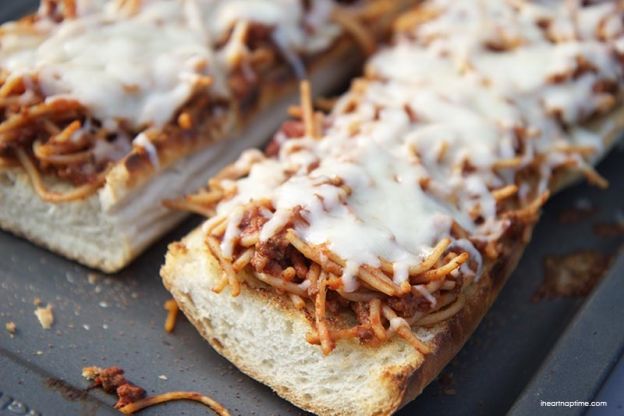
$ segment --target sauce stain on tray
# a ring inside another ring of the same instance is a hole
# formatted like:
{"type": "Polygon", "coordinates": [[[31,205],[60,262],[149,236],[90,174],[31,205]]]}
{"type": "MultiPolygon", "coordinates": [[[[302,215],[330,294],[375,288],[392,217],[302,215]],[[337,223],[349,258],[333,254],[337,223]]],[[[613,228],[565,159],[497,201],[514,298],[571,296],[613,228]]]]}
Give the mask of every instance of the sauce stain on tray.
{"type": "Polygon", "coordinates": [[[576,224],[587,220],[599,211],[598,208],[593,206],[590,202],[586,202],[584,199],[580,199],[571,207],[560,210],[558,214],[558,222],[562,224],[576,224]]]}
{"type": "Polygon", "coordinates": [[[593,226],[593,233],[597,236],[607,238],[611,238],[624,237],[624,223],[619,222],[617,223],[598,223],[593,226]]]}
{"type": "Polygon", "coordinates": [[[70,401],[85,400],[89,399],[88,392],[89,391],[77,389],[66,382],[62,380],[54,378],[48,378],[45,382],[47,387],[48,387],[59,392],[65,399],[70,401]]]}
{"type": "Polygon", "coordinates": [[[601,252],[590,250],[580,251],[569,254],[548,256],[544,260],[544,281],[540,287],[533,296],[532,300],[535,302],[545,299],[550,299],[562,297],[576,297],[585,296],[591,292],[593,288],[601,279],[608,269],[613,256],[603,254],[601,252]]]}

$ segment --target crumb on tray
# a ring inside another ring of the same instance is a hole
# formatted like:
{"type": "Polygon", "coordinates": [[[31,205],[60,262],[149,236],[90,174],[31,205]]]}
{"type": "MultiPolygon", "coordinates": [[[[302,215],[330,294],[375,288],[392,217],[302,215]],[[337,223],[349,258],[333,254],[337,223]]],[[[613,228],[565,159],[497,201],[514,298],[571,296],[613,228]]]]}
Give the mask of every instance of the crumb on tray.
{"type": "Polygon", "coordinates": [[[8,333],[12,336],[15,335],[17,328],[16,324],[14,322],[10,321],[5,324],[5,328],[8,333]]]}
{"type": "Polygon", "coordinates": [[[54,322],[53,305],[49,304],[45,307],[38,306],[34,312],[39,322],[43,329],[49,329],[53,326],[54,322]]]}
{"type": "Polygon", "coordinates": [[[100,280],[100,275],[96,273],[92,272],[90,272],[89,274],[88,272],[87,279],[89,284],[94,285],[100,280]]]}

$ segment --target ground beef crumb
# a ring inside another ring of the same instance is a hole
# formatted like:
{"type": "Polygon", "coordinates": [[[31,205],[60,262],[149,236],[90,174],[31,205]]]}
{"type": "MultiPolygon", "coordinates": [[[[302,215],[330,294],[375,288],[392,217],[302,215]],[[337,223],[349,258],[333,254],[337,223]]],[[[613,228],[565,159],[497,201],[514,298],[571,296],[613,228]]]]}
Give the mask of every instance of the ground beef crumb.
{"type": "Polygon", "coordinates": [[[92,388],[100,387],[106,392],[112,394],[117,394],[118,400],[114,407],[118,409],[128,404],[132,403],[145,397],[146,393],[144,389],[129,382],[124,375],[124,370],[118,367],[103,368],[95,367],[88,367],[83,369],[82,376],[93,382],[92,388]]]}
{"type": "Polygon", "coordinates": [[[115,403],[115,408],[121,408],[126,405],[137,401],[145,397],[145,390],[142,388],[135,385],[129,384],[123,384],[117,388],[116,392],[118,396],[118,400],[116,404],[115,403]]]}

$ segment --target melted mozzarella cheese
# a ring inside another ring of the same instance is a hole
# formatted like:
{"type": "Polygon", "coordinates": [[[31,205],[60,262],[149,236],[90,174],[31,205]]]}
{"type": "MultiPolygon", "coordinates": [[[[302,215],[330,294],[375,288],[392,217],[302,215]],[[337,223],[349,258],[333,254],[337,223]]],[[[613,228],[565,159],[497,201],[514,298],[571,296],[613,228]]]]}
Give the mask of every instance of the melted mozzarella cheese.
{"type": "MultiPolygon", "coordinates": [[[[326,246],[346,262],[342,278],[347,292],[357,289],[354,276],[361,265],[379,266],[382,259],[394,263],[395,282],[405,281],[409,266],[418,265],[441,237],[448,236],[454,221],[466,230],[472,238],[453,240],[451,247],[468,253],[473,261],[462,266],[461,272],[480,276],[483,262],[473,241],[498,239],[511,223],[499,215],[492,190],[514,183],[514,174],[519,168],[540,158],[542,168],[539,192],[544,191],[554,169],[565,162],[584,163],[580,156],[556,150],[562,146],[579,143],[600,148],[601,136],[576,127],[600,109],[602,94],[595,86],[602,81],[614,82],[621,90],[624,76],[616,52],[622,50],[622,25],[611,21],[614,14],[622,18],[622,10],[614,3],[571,7],[572,2],[506,2],[498,0],[431,0],[428,5],[441,12],[435,19],[418,25],[408,36],[399,35],[392,46],[370,59],[366,80],[339,101],[320,140],[306,137],[284,141],[278,158],[256,161],[249,176],[237,182],[238,195],[219,204],[218,213],[227,215],[238,205],[261,199],[271,199],[275,211],[260,232],[264,242],[283,229],[296,209],[305,221],[295,224],[295,232],[308,244],[326,246]],[[500,171],[493,168],[498,161],[521,157],[520,166],[500,171]],[[598,33],[608,23],[608,39],[598,33]],[[563,122],[575,128],[562,128],[563,122]]],[[[520,184],[520,199],[525,202],[536,193],[532,186],[520,184]]]]}
{"type": "MultiPolygon", "coordinates": [[[[77,100],[89,110],[92,116],[105,124],[122,120],[132,128],[160,127],[170,121],[176,112],[190,97],[200,79],[206,75],[213,79],[212,94],[229,96],[226,80],[230,62],[215,45],[234,27],[242,22],[269,25],[280,39],[279,46],[294,56],[321,51],[329,46],[341,32],[331,21],[330,12],[334,3],[330,0],[313,1],[311,10],[305,12],[303,2],[296,0],[143,0],[135,11],[117,1],[93,0],[78,0],[76,10],[78,16],[58,23],[44,17],[46,11],[42,5],[42,17],[35,23],[31,33],[25,33],[22,27],[14,23],[4,25],[0,43],[0,67],[15,77],[36,77],[43,93],[51,100],[60,98],[77,100]]],[[[233,36],[231,42],[239,45],[227,45],[224,50],[244,50],[243,39],[233,36]]]]}

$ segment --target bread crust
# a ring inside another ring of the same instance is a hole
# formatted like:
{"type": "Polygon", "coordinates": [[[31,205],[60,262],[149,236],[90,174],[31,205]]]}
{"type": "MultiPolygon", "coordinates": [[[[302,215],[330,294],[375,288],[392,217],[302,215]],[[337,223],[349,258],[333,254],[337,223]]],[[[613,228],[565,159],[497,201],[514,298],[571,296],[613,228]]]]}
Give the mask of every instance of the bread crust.
{"type": "MultiPolygon", "coordinates": [[[[433,352],[424,356],[411,347],[401,352],[400,364],[386,365],[381,373],[371,374],[368,383],[372,383],[383,398],[376,407],[369,404],[334,406],[328,405],[322,397],[310,397],[300,391],[288,387],[262,369],[251,364],[245,358],[233,353],[231,341],[218,336],[212,329],[216,324],[210,319],[212,305],[205,302],[198,306],[193,299],[199,281],[216,282],[222,271],[215,259],[211,257],[209,251],[201,248],[203,242],[201,228],[194,231],[181,242],[170,245],[165,264],[161,270],[164,285],[172,294],[187,317],[214,349],[233,363],[243,372],[272,388],[277,394],[301,408],[320,415],[344,416],[349,415],[384,415],[391,414],[418,396],[427,385],[432,381],[463,346],[483,318],[519,261],[532,233],[533,224],[526,224],[514,235],[525,235],[525,239],[509,239],[503,243],[503,254],[496,261],[490,260],[485,262],[483,274],[479,281],[468,287],[465,294],[466,303],[462,310],[450,319],[426,330],[431,336],[427,343],[433,352]],[[209,266],[203,270],[193,267],[200,258],[204,258],[209,266]]],[[[282,315],[283,319],[304,322],[311,328],[303,313],[295,309],[289,299],[272,291],[259,291],[243,283],[240,302],[251,302],[258,301],[282,315]]],[[[615,145],[624,127],[624,108],[618,108],[614,112],[591,123],[587,127],[601,134],[604,140],[604,148],[590,161],[595,164],[615,145]]],[[[549,186],[556,192],[573,183],[581,177],[578,173],[558,172],[549,186]]],[[[344,354],[344,349],[365,350],[372,348],[351,341],[338,341],[338,348],[331,354],[344,354]]],[[[384,355],[386,348],[400,351],[399,346],[406,342],[395,336],[386,346],[380,347],[379,356],[384,355]]],[[[288,340],[287,344],[300,346],[306,343],[305,337],[294,334],[282,334],[288,340]]],[[[230,330],[237,333],[243,330],[238,324],[230,330]]],[[[222,296],[235,302],[228,292],[217,296],[222,296]]],[[[283,371],[298,372],[297,368],[282,368],[283,371]]],[[[359,363],[363,366],[371,365],[374,361],[359,363]]],[[[231,313],[237,314],[234,308],[231,313]]]]}

